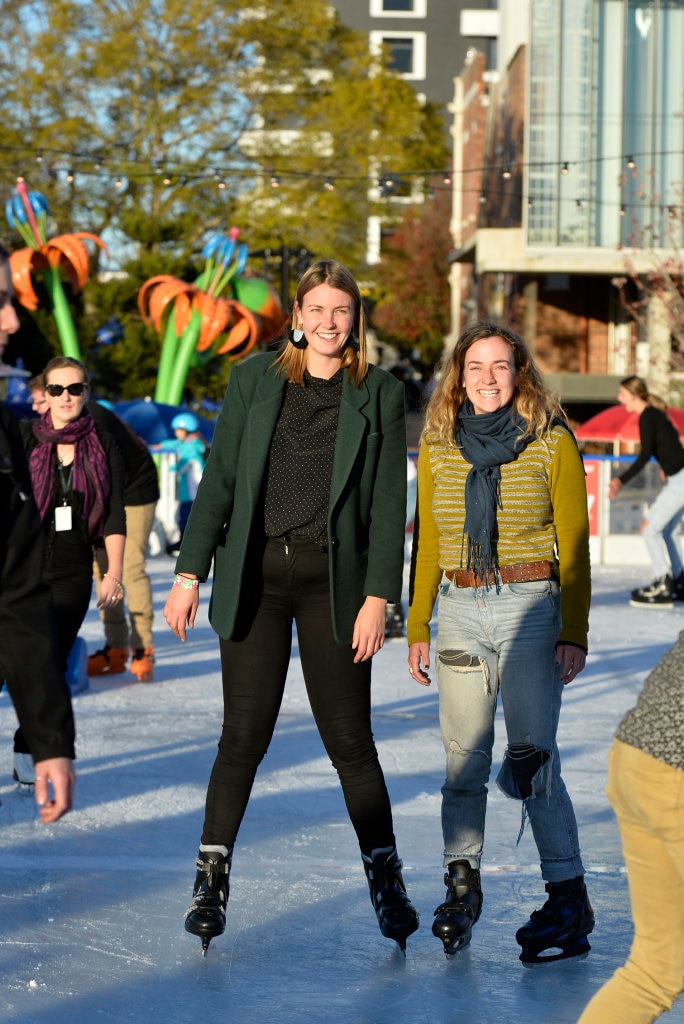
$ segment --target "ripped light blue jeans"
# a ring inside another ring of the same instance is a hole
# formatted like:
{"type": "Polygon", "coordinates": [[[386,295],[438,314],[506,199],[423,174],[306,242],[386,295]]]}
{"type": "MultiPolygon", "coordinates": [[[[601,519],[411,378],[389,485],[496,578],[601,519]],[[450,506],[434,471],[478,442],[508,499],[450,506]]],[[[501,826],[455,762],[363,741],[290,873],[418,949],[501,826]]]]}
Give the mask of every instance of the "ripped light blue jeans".
{"type": "Polygon", "coordinates": [[[489,775],[491,770],[496,706],[500,692],[507,737],[506,752],[496,782],[507,796],[523,801],[523,821],[527,812],[539,855],[543,880],[557,883],[583,874],[575,814],[562,777],[556,737],[563,688],[555,662],[555,643],[560,631],[560,589],[555,579],[479,588],[458,588],[444,577],[440,586],[436,659],[441,733],[447,758],[445,783],[442,789],[442,824],[444,840],[444,866],[457,859],[469,860],[473,867],[479,867],[483,847],[489,775]]]}

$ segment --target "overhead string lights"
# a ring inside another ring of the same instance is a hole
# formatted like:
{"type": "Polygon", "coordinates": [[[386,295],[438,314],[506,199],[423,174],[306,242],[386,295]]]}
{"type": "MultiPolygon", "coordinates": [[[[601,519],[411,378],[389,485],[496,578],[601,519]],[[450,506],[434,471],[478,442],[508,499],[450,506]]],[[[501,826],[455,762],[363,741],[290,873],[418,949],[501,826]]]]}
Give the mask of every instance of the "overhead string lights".
{"type": "MultiPolygon", "coordinates": [[[[643,189],[638,195],[625,195],[620,173],[629,167],[633,177],[641,169],[645,172],[663,158],[684,158],[683,150],[606,155],[584,160],[515,160],[509,154],[505,161],[469,167],[395,168],[385,165],[374,180],[364,168],[347,173],[338,165],[333,176],[329,169],[310,171],[288,166],[258,166],[245,160],[228,165],[213,160],[208,165],[161,158],[157,152],[152,159],[133,159],[97,148],[90,152],[0,145],[0,161],[28,174],[30,164],[57,185],[62,181],[75,191],[91,178],[124,194],[127,184],[189,187],[209,184],[223,192],[230,188],[237,190],[242,182],[261,182],[266,189],[281,192],[306,185],[328,194],[340,189],[363,189],[372,201],[405,201],[417,195],[430,198],[440,192],[458,190],[464,195],[475,192],[482,206],[505,194],[510,199],[516,195],[530,207],[535,186],[535,171],[566,181],[561,198],[576,201],[563,195],[580,171],[583,197],[576,202],[577,210],[586,209],[589,205],[621,207],[623,214],[648,202],[653,207],[660,204],[643,189]],[[585,199],[592,166],[615,163],[615,196],[585,199]],[[501,190],[496,187],[497,180],[502,183],[501,190]]],[[[666,215],[670,207],[676,211],[671,217],[680,216],[681,195],[672,194],[661,199],[666,215]]],[[[539,201],[552,198],[536,194],[533,199],[539,201]]]]}

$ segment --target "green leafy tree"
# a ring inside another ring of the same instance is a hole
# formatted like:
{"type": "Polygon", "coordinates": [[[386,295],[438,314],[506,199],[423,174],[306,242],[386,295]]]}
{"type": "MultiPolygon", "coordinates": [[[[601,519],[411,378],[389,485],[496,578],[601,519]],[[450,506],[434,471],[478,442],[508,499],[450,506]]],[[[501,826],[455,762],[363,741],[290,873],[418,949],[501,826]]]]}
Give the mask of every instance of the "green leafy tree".
{"type": "MultiPolygon", "coordinates": [[[[431,105],[421,106],[412,88],[368,51],[367,37],[342,27],[332,7],[321,0],[266,0],[253,7],[231,0],[0,0],[5,38],[11,41],[0,63],[0,89],[4,98],[0,154],[0,186],[8,198],[19,174],[47,197],[55,233],[84,229],[105,238],[110,248],[109,260],[94,254],[95,267],[125,269],[135,288],[149,275],[196,263],[207,233],[237,224],[251,249],[282,244],[345,260],[358,274],[364,270],[367,217],[389,209],[375,187],[376,175],[390,171],[417,183],[416,171],[446,166],[443,126],[431,105]],[[274,172],[281,184],[270,187],[274,172]]],[[[98,287],[92,280],[86,290],[84,310],[73,313],[85,351],[116,302],[132,303],[127,284],[98,287]]],[[[129,371],[122,386],[130,388],[137,376],[146,391],[159,338],[135,319],[132,307],[124,341],[129,371]]],[[[112,373],[120,354],[111,352],[112,373]]]]}
{"type": "Polygon", "coordinates": [[[433,111],[421,107],[412,89],[369,54],[366,37],[341,26],[332,8],[319,0],[265,0],[251,9],[236,0],[36,0],[28,4],[0,0],[4,28],[13,45],[5,49],[0,67],[0,85],[5,101],[0,173],[8,191],[19,173],[46,195],[56,223],[100,234],[108,230],[150,252],[167,247],[196,251],[205,232],[248,217],[241,225],[251,234],[255,195],[265,188],[267,198],[259,206],[260,218],[270,211],[269,222],[260,224],[262,237],[313,236],[308,247],[317,252],[338,245],[351,263],[362,260],[369,175],[375,167],[395,170],[439,166],[444,162],[443,136],[433,111]],[[283,183],[276,197],[270,187],[270,169],[277,168],[283,183]],[[333,194],[323,187],[329,175],[337,180],[333,194]]]}
{"type": "Polygon", "coordinates": [[[377,283],[377,299],[372,314],[372,325],[382,339],[393,345],[405,356],[417,350],[426,367],[433,367],[443,352],[444,339],[450,328],[450,300],[447,257],[451,246],[449,227],[450,193],[443,189],[436,192],[434,199],[409,209],[385,244],[383,259],[375,275],[377,283]]]}

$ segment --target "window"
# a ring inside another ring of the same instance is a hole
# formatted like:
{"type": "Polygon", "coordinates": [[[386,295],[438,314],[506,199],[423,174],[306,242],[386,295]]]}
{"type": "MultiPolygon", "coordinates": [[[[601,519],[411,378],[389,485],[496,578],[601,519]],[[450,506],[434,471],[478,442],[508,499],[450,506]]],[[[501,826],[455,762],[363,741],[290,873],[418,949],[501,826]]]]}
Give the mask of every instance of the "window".
{"type": "Polygon", "coordinates": [[[383,45],[389,52],[391,67],[405,78],[409,80],[423,80],[426,76],[426,38],[425,33],[399,31],[386,33],[374,31],[370,33],[371,51],[377,53],[383,45]]]}
{"type": "Polygon", "coordinates": [[[658,3],[633,0],[539,0],[532,6],[527,109],[527,237],[529,245],[600,246],[682,244],[672,233],[671,206],[681,203],[681,183],[684,178],[684,122],[680,113],[684,85],[684,0],[664,0],[658,3]]]}
{"type": "Polygon", "coordinates": [[[425,18],[427,14],[427,0],[370,0],[370,15],[373,17],[388,17],[425,18]]]}

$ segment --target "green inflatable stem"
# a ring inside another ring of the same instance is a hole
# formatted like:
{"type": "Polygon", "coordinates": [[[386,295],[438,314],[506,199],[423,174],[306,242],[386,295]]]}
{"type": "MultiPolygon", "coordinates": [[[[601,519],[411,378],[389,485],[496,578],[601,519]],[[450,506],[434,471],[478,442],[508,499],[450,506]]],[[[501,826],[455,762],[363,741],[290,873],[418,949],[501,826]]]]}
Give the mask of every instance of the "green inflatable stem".
{"type": "Polygon", "coordinates": [[[155,401],[170,404],[168,396],[179,344],[179,340],[175,331],[174,313],[173,308],[168,317],[160,358],[155,393],[155,401]]]}
{"type": "Polygon", "coordinates": [[[49,267],[44,274],[44,279],[52,304],[53,314],[61,341],[63,354],[69,357],[81,360],[81,353],[69,305],[62,284],[58,268],[54,267],[49,267]]]}
{"type": "Polygon", "coordinates": [[[177,356],[169,385],[167,403],[173,405],[179,405],[182,399],[185,383],[199,337],[202,320],[202,313],[193,309],[190,320],[183,331],[179,341],[177,356]]]}

